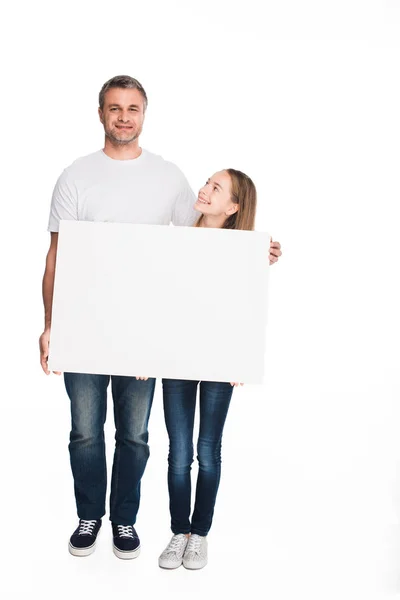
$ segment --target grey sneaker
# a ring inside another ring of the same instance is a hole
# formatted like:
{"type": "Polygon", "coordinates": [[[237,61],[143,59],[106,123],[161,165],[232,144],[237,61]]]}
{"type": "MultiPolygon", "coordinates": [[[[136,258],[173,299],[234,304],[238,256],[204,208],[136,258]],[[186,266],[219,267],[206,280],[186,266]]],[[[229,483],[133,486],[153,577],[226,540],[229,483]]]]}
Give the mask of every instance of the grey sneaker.
{"type": "Polygon", "coordinates": [[[172,569],[179,567],[182,563],[185,550],[188,543],[188,537],[184,534],[175,534],[171,539],[168,545],[160,556],[158,561],[161,568],[172,569]]]}
{"type": "Polygon", "coordinates": [[[200,536],[196,534],[192,534],[189,539],[184,555],[183,560],[183,566],[188,569],[200,569],[207,565],[207,538],[204,536],[200,536]]]}

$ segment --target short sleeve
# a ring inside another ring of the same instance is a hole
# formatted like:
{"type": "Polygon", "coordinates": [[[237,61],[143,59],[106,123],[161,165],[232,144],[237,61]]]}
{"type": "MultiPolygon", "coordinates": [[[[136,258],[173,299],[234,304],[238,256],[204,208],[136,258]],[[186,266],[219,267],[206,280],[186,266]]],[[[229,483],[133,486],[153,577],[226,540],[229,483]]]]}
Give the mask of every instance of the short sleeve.
{"type": "Polygon", "coordinates": [[[48,227],[48,231],[53,232],[59,232],[59,220],[78,220],[78,200],[76,187],[69,178],[66,170],[65,169],[58,179],[55,186],[52,197],[50,213],[48,227]]]}
{"type": "Polygon", "coordinates": [[[180,186],[174,206],[172,214],[172,221],[173,225],[182,226],[192,226],[200,216],[198,212],[193,208],[196,201],[196,197],[183,173],[181,175],[180,186]]]}

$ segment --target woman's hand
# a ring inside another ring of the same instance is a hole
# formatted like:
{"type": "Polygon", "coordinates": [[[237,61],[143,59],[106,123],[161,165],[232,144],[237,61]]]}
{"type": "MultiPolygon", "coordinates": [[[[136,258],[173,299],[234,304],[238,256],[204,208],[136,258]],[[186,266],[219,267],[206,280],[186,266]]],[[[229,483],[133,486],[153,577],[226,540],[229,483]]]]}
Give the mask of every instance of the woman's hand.
{"type": "Polygon", "coordinates": [[[243,384],[245,383],[240,383],[239,385],[239,382],[230,382],[231,387],[232,386],[235,386],[236,387],[240,385],[241,386],[245,385],[243,384]]]}
{"type": "Polygon", "coordinates": [[[148,377],[140,377],[136,376],[136,380],[140,380],[147,381],[148,379],[148,377]]]}

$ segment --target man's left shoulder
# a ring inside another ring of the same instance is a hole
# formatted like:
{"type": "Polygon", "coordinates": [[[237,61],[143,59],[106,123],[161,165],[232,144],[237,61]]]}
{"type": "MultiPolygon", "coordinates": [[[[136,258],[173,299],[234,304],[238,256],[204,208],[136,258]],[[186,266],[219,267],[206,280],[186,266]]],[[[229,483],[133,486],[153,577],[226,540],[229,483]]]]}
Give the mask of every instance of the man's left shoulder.
{"type": "Polygon", "coordinates": [[[173,161],[165,159],[164,157],[158,154],[146,150],[146,154],[149,162],[150,162],[157,168],[161,170],[166,174],[175,177],[180,180],[184,179],[184,175],[180,168],[173,161]]]}

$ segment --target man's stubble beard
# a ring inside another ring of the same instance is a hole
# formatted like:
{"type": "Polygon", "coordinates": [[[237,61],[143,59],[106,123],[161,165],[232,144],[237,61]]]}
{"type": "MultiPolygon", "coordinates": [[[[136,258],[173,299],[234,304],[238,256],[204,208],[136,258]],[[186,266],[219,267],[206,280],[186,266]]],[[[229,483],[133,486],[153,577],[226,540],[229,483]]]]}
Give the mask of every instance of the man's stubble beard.
{"type": "Polygon", "coordinates": [[[119,145],[127,145],[137,140],[139,137],[141,133],[142,129],[141,128],[135,132],[132,137],[128,138],[124,138],[122,139],[114,135],[113,130],[106,130],[105,128],[105,136],[110,140],[112,144],[119,145]]]}

